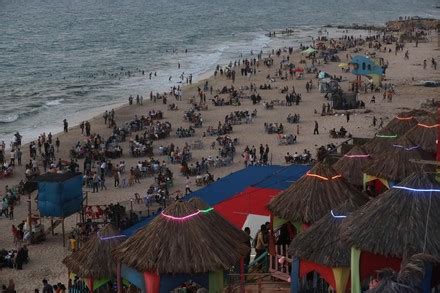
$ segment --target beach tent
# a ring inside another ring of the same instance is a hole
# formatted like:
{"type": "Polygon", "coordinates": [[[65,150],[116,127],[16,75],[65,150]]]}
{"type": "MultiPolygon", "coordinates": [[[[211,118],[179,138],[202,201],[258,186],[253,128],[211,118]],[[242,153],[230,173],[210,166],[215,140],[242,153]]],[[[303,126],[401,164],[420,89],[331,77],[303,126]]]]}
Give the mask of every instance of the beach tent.
{"type": "Polygon", "coordinates": [[[307,56],[315,53],[316,51],[317,53],[317,50],[311,47],[310,47],[306,49],[301,52],[301,54],[306,55],[307,55],[307,56]]]}
{"type": "MultiPolygon", "coordinates": [[[[406,136],[402,136],[393,143],[391,148],[389,148],[380,154],[376,155],[372,161],[365,167],[364,174],[364,187],[365,189],[370,182],[374,183],[375,195],[380,193],[385,189],[377,185],[380,183],[388,189],[402,180],[414,172],[421,171],[422,165],[410,161],[413,160],[420,160],[424,157],[419,146],[411,142],[406,136]]],[[[425,170],[432,169],[428,165],[425,170]]]]}
{"type": "Polygon", "coordinates": [[[318,75],[318,78],[321,80],[326,78],[330,78],[332,77],[329,73],[322,71],[320,71],[318,75]]]}
{"type": "Polygon", "coordinates": [[[440,258],[440,186],[436,179],[436,175],[422,172],[416,172],[407,177],[399,184],[394,186],[380,196],[372,200],[356,211],[347,216],[343,224],[341,236],[343,240],[352,247],[351,258],[351,268],[352,292],[360,292],[360,284],[362,280],[373,274],[379,269],[390,267],[396,271],[400,269],[400,262],[415,254],[423,252],[440,258]]]}
{"type": "Polygon", "coordinates": [[[119,230],[111,224],[107,224],[96,233],[92,235],[79,249],[63,260],[63,264],[67,267],[69,272],[87,281],[87,287],[96,290],[110,281],[115,279],[116,265],[112,258],[111,251],[127,239],[125,235],[121,234],[119,230]]]}
{"type": "Polygon", "coordinates": [[[340,172],[345,179],[354,186],[361,187],[363,186],[363,172],[365,168],[368,164],[372,162],[372,157],[360,146],[355,145],[350,151],[345,154],[335,163],[331,166],[337,171],[340,172]]]}
{"type": "Polygon", "coordinates": [[[289,254],[291,255],[294,263],[292,267],[298,267],[299,271],[292,270],[291,278],[292,284],[292,288],[299,288],[299,278],[305,277],[309,272],[317,272],[338,293],[342,293],[346,292],[350,271],[350,259],[351,247],[342,242],[340,237],[341,229],[341,225],[348,214],[356,210],[368,201],[368,197],[357,194],[357,195],[341,205],[341,206],[329,212],[322,218],[305,231],[297,235],[292,241],[288,249],[289,254]]]}
{"type": "Polygon", "coordinates": [[[239,233],[236,229],[218,216],[214,217],[207,214],[216,212],[211,208],[202,210],[196,209],[192,203],[177,201],[168,207],[152,220],[149,225],[144,227],[114,250],[113,254],[117,261],[124,265],[122,269],[129,268],[135,272],[134,277],[141,275],[144,279],[137,282],[143,281],[143,285],[147,293],[168,292],[180,285],[182,280],[194,280],[198,277],[201,285],[207,287],[210,292],[223,292],[224,272],[239,264],[241,259],[248,255],[249,248],[242,238],[232,236],[239,233]]]}

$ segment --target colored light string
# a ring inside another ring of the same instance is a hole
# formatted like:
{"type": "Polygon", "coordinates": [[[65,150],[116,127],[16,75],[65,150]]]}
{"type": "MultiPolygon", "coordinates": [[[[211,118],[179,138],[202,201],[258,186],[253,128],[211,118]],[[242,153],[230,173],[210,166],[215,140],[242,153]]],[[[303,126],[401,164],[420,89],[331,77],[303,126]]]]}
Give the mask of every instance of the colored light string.
{"type": "Polygon", "coordinates": [[[419,148],[419,146],[416,146],[407,148],[403,146],[399,145],[393,144],[393,147],[401,148],[407,151],[409,151],[419,148]]]}
{"type": "Polygon", "coordinates": [[[344,157],[351,158],[366,158],[371,156],[368,154],[364,155],[344,155],[344,157]]]}
{"type": "Polygon", "coordinates": [[[179,221],[183,221],[189,219],[198,215],[201,213],[207,213],[213,210],[214,208],[210,207],[212,208],[210,208],[203,210],[198,210],[198,211],[188,215],[182,217],[178,217],[166,214],[167,213],[161,212],[161,215],[169,219],[179,221]]]}
{"type": "Polygon", "coordinates": [[[407,117],[402,117],[396,116],[395,118],[399,120],[410,120],[415,118],[413,116],[407,117]]]}
{"type": "Polygon", "coordinates": [[[440,124],[429,125],[421,124],[423,123],[419,123],[416,125],[426,128],[434,128],[440,126],[440,124]]]}
{"type": "Polygon", "coordinates": [[[338,219],[345,218],[348,216],[344,215],[335,215],[332,209],[331,212],[332,217],[338,219]]]}
{"type": "Polygon", "coordinates": [[[440,192],[440,189],[419,189],[411,188],[403,186],[393,186],[392,188],[405,190],[409,191],[418,192],[440,192]]]}
{"type": "Polygon", "coordinates": [[[314,177],[324,180],[329,181],[327,180],[332,180],[336,179],[340,177],[342,177],[342,175],[337,175],[330,177],[332,178],[323,177],[325,176],[320,176],[320,175],[307,172],[306,175],[307,176],[314,177]]]}
{"type": "Polygon", "coordinates": [[[97,237],[98,236],[100,240],[104,241],[107,240],[111,240],[113,239],[124,238],[128,236],[123,234],[110,236],[102,237],[101,238],[99,231],[97,233],[97,237]]]}
{"type": "Polygon", "coordinates": [[[384,135],[376,134],[376,137],[383,138],[397,138],[397,135],[384,135]]]}

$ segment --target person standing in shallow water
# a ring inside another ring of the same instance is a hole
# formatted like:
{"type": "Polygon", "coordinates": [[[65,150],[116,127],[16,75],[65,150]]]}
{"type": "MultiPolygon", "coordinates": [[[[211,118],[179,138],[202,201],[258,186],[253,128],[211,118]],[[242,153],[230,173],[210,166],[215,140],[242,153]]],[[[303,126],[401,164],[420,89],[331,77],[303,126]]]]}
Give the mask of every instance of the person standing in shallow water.
{"type": "Polygon", "coordinates": [[[64,132],[67,133],[68,131],[68,123],[66,119],[63,120],[64,132]]]}

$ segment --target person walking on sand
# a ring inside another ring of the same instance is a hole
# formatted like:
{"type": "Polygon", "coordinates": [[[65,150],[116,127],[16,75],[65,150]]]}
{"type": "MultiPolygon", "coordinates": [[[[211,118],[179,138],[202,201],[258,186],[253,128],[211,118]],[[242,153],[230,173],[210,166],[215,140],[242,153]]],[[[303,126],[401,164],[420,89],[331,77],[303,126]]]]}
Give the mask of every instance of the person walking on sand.
{"type": "Polygon", "coordinates": [[[57,136],[55,143],[57,151],[58,154],[60,146],[60,141],[58,137],[57,136]]]}
{"type": "Polygon", "coordinates": [[[315,135],[319,135],[319,126],[317,121],[315,121],[314,131],[313,134],[315,135]]]}
{"type": "Polygon", "coordinates": [[[349,122],[350,118],[350,112],[347,111],[346,113],[346,117],[347,123],[349,122]]]}

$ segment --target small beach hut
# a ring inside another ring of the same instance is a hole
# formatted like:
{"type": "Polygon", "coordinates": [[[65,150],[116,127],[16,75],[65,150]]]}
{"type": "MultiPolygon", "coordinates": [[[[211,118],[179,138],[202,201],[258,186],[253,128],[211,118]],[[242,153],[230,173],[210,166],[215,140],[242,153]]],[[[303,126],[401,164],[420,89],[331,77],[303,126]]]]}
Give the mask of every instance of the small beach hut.
{"type": "Polygon", "coordinates": [[[410,112],[404,112],[400,113],[396,116],[387,124],[385,128],[394,133],[400,136],[403,135],[417,124],[418,122],[415,116],[410,112]]]}
{"type": "Polygon", "coordinates": [[[380,196],[370,201],[362,207],[348,216],[342,225],[341,234],[342,240],[352,247],[351,258],[351,267],[352,293],[361,292],[360,283],[366,278],[379,269],[386,267],[390,267],[396,271],[400,269],[400,262],[418,253],[426,253],[436,257],[440,257],[440,185],[436,182],[435,175],[422,172],[417,172],[404,179],[400,184],[394,186],[380,196]]]}
{"type": "Polygon", "coordinates": [[[332,167],[337,171],[350,183],[355,186],[359,187],[363,187],[363,171],[368,164],[372,162],[372,157],[360,146],[355,145],[352,149],[340,158],[332,167]]]}
{"type": "Polygon", "coordinates": [[[199,198],[190,198],[189,202],[195,209],[200,210],[211,211],[208,213],[204,213],[203,217],[205,217],[207,222],[213,225],[221,226],[225,228],[225,233],[231,233],[230,237],[237,239],[243,243],[249,240],[249,236],[244,231],[237,228],[222,216],[214,209],[209,206],[203,201],[199,198]]]}
{"type": "Polygon", "coordinates": [[[268,206],[269,209],[273,215],[286,221],[297,224],[305,224],[310,225],[317,221],[333,209],[336,208],[354,195],[361,193],[357,189],[346,181],[341,174],[336,171],[325,161],[318,163],[308,172],[288,188],[272,199],[268,206]]]}
{"type": "Polygon", "coordinates": [[[389,188],[402,180],[414,172],[421,171],[422,165],[409,161],[413,159],[418,160],[422,159],[423,154],[419,146],[411,142],[406,136],[402,136],[392,144],[392,146],[379,155],[375,156],[371,163],[367,165],[364,171],[364,188],[371,191],[374,194],[378,194],[389,188]]]}
{"type": "Polygon", "coordinates": [[[426,116],[419,119],[420,122],[417,124],[406,133],[406,135],[411,141],[417,145],[419,145],[422,150],[428,153],[432,154],[436,154],[437,150],[437,139],[438,129],[440,126],[434,118],[430,116],[426,116]]]}
{"type": "Polygon", "coordinates": [[[375,137],[370,140],[363,145],[364,150],[369,154],[373,156],[384,152],[389,149],[392,149],[392,146],[395,141],[399,136],[387,128],[384,128],[377,133],[376,133],[375,137]]]}
{"type": "Polygon", "coordinates": [[[63,260],[63,264],[67,267],[69,272],[74,274],[77,276],[86,280],[88,287],[91,292],[98,289],[110,281],[115,279],[116,268],[116,264],[112,258],[111,251],[123,242],[126,238],[125,236],[120,234],[119,230],[111,224],[107,224],[82,245],[80,249],[74,252],[63,260]]]}
{"type": "Polygon", "coordinates": [[[293,259],[293,268],[298,268],[299,270],[292,269],[291,280],[292,284],[292,288],[299,289],[299,278],[304,276],[313,271],[318,272],[321,277],[338,293],[346,292],[350,271],[350,259],[351,247],[342,242],[340,237],[341,225],[349,213],[353,212],[366,203],[369,199],[365,196],[358,193],[354,196],[337,208],[332,210],[308,229],[300,234],[292,240],[288,250],[293,259]]]}
{"type": "Polygon", "coordinates": [[[226,225],[221,221],[214,223],[212,218],[207,217],[208,213],[215,212],[210,208],[201,211],[188,202],[177,201],[168,207],[147,225],[113,251],[113,255],[122,265],[122,269],[138,275],[141,274],[144,282],[138,286],[143,286],[148,293],[163,292],[169,292],[186,280],[190,279],[197,282],[201,285],[209,288],[209,292],[223,292],[224,271],[240,263],[240,259],[248,255],[249,247],[241,239],[231,236],[238,232],[231,231],[233,227],[226,225]]]}

